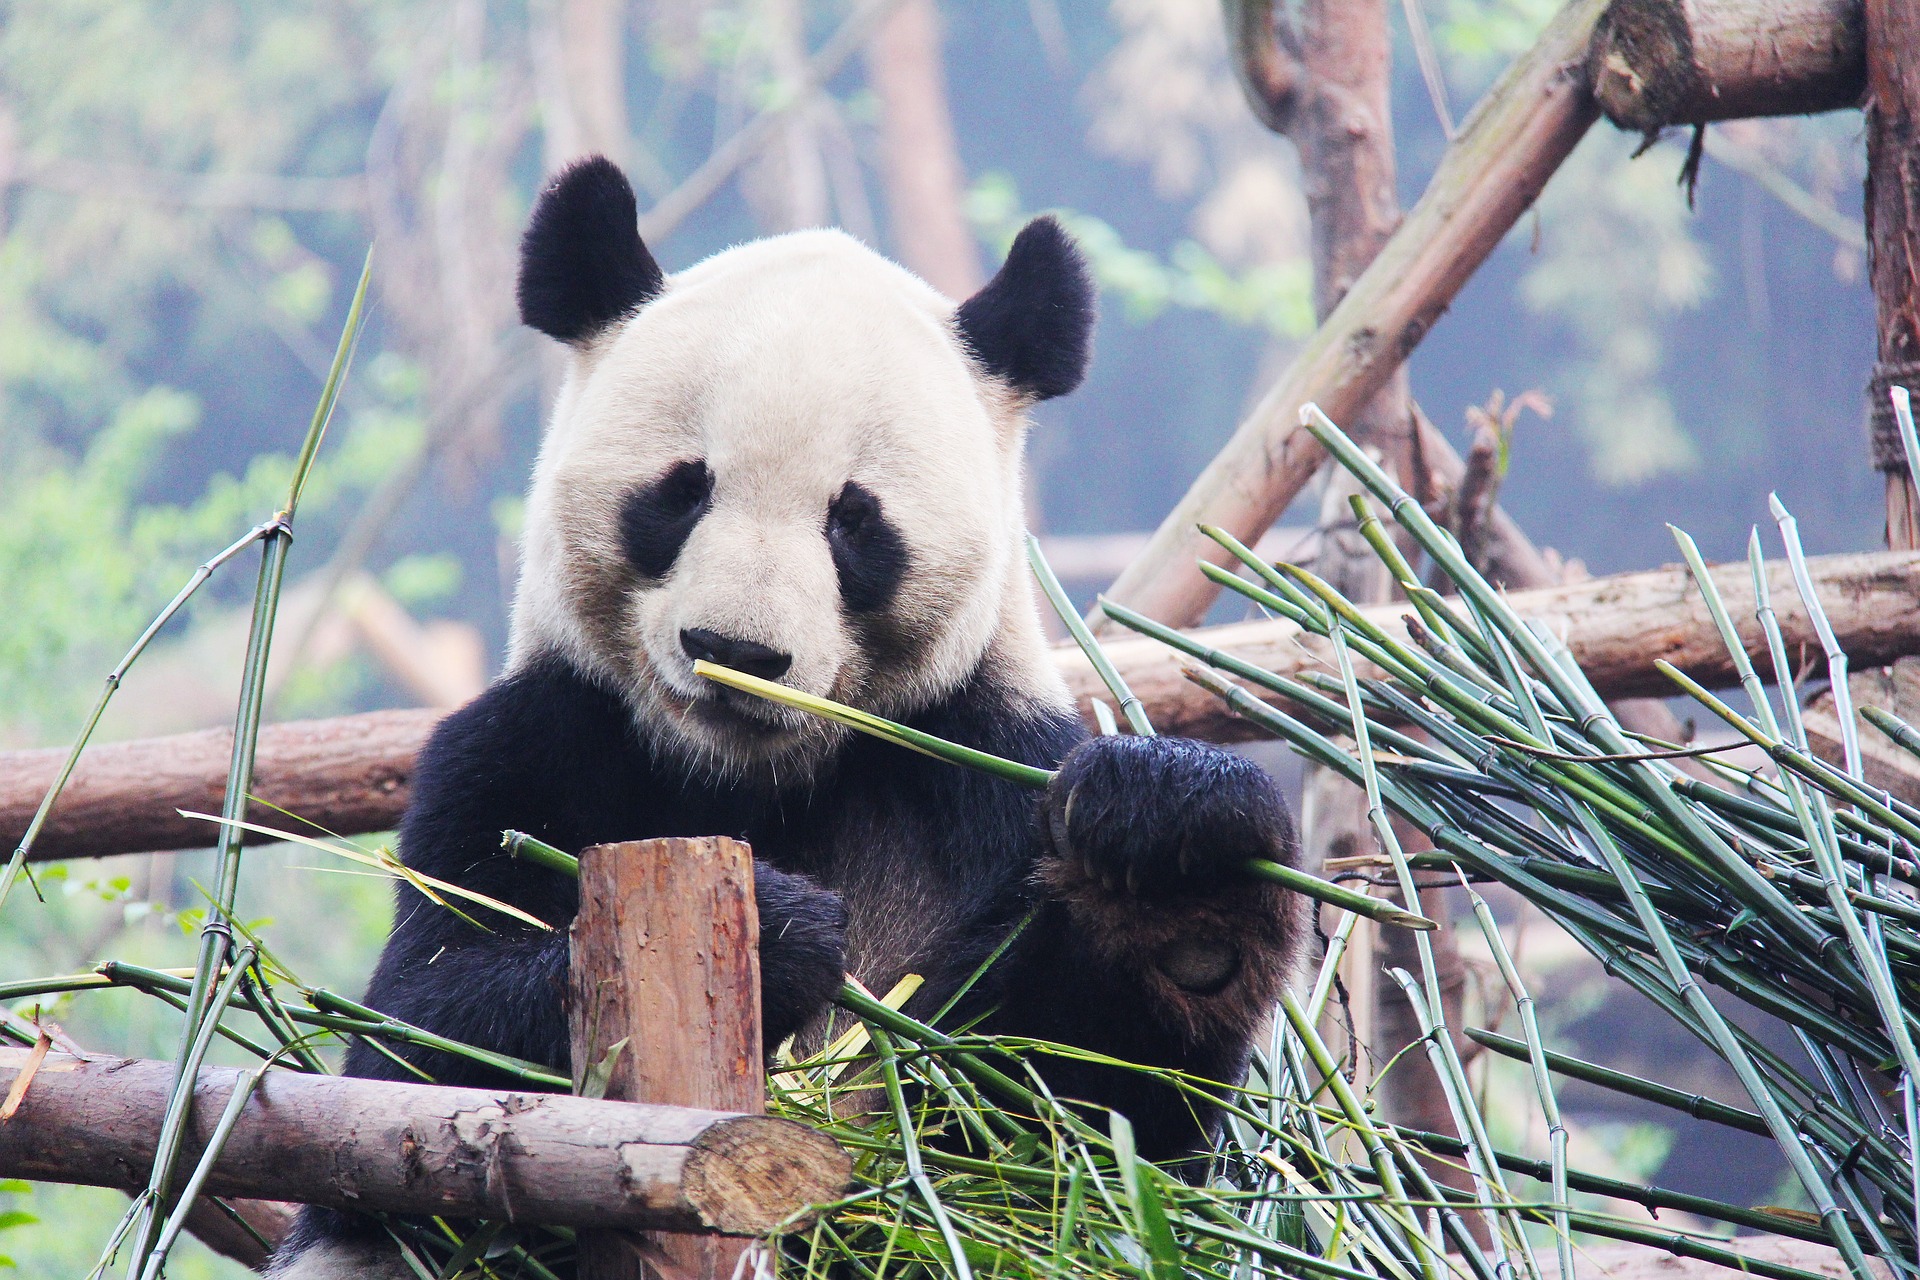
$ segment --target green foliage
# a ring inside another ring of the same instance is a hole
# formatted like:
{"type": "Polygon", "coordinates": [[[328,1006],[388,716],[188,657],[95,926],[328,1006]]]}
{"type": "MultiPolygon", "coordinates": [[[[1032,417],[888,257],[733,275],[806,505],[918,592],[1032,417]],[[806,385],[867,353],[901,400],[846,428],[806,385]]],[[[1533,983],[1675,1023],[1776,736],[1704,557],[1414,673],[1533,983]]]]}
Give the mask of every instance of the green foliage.
{"type": "MultiPolygon", "coordinates": [[[[1257,267],[1235,275],[1195,240],[1182,239],[1165,258],[1128,246],[1114,228],[1096,217],[1069,210],[1049,211],[1076,237],[1103,295],[1119,300],[1128,319],[1137,324],[1150,322],[1170,306],[1210,314],[1237,325],[1261,328],[1276,337],[1298,339],[1313,331],[1310,267],[1304,260],[1257,267]]],[[[975,183],[968,196],[968,215],[981,234],[1002,253],[1033,214],[1023,211],[1015,184],[1005,174],[987,173],[975,183]]]]}

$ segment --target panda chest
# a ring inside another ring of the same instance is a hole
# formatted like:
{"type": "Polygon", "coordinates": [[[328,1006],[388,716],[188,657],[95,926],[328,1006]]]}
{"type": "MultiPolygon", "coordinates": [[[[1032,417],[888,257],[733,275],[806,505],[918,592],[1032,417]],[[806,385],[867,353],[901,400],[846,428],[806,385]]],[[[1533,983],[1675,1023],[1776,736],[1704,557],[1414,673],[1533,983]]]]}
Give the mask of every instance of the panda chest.
{"type": "Polygon", "coordinates": [[[841,812],[833,823],[765,836],[755,852],[782,869],[805,874],[839,895],[847,911],[847,970],[871,990],[882,994],[907,974],[916,973],[938,985],[955,951],[954,943],[998,904],[983,900],[978,890],[959,882],[942,850],[915,821],[890,820],[884,813],[841,812]]]}

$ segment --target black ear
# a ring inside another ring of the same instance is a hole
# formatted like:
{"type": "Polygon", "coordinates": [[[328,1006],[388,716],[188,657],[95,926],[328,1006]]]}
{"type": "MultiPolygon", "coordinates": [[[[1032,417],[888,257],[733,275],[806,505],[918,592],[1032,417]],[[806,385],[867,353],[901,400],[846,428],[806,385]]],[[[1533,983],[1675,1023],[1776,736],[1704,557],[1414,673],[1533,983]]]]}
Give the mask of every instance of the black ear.
{"type": "Polygon", "coordinates": [[[1002,267],[990,282],[960,306],[955,318],[960,334],[985,371],[1036,402],[1069,393],[1080,384],[1088,364],[1096,295],[1083,259],[1073,241],[1053,218],[1042,216],[1031,221],[1017,236],[1002,267]]]}
{"type": "Polygon", "coordinates": [[[595,156],[576,162],[553,179],[540,196],[522,240],[517,295],[521,318],[527,325],[561,341],[572,343],[588,339],[660,293],[666,277],[638,236],[636,197],[622,172],[606,158],[595,156]]]}

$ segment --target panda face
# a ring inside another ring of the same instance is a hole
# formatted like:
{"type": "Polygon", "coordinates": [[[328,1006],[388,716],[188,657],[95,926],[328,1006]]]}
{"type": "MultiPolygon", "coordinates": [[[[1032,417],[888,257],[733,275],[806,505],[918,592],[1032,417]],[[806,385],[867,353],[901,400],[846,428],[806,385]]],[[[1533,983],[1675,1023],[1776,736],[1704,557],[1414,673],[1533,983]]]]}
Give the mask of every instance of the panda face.
{"type": "Polygon", "coordinates": [[[1064,703],[1064,689],[1049,660],[1021,553],[1025,408],[1076,386],[1087,361],[1094,298],[1079,254],[1056,222],[1038,218],[1017,237],[994,280],[958,308],[912,275],[835,231],[806,231],[736,247],[668,280],[639,239],[632,188],[611,164],[595,157],[565,170],[542,194],[523,242],[518,295],[523,320],[569,347],[568,365],[530,492],[509,666],[557,653],[623,696],[653,744],[714,775],[804,781],[846,733],[842,728],[696,677],[701,658],[892,717],[910,717],[988,666],[1028,696],[1064,703]]]}
{"type": "Polygon", "coordinates": [[[835,232],[807,232],[733,249],[674,279],[660,296],[577,355],[542,458],[532,503],[522,608],[546,611],[537,628],[620,688],[653,741],[719,770],[750,760],[800,773],[839,739],[837,727],[696,677],[693,661],[707,659],[885,715],[905,715],[953,689],[977,666],[1001,627],[1021,548],[1021,404],[978,372],[955,331],[950,304],[908,274],[835,232]]]}

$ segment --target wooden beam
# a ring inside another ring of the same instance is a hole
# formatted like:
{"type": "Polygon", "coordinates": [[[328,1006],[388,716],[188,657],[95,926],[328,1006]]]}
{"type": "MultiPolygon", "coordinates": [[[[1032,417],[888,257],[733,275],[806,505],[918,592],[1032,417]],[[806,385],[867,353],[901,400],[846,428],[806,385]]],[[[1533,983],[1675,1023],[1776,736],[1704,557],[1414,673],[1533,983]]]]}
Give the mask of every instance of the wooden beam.
{"type": "Polygon", "coordinates": [[[1553,18],[1532,49],[1514,63],[1467,118],[1418,204],[1274,385],[1160,525],[1145,551],[1112,586],[1113,598],[1174,625],[1191,625],[1202,617],[1217,590],[1194,566],[1199,558],[1224,564],[1226,553],[1195,530],[1200,521],[1215,523],[1251,545],[1305,485],[1326,454],[1298,424],[1299,406],[1313,400],[1336,422],[1348,423],[1399,368],[1484,260],[1535,200],[1549,178],[1598,116],[1583,73],[1589,39],[1607,0],[1573,0],[1553,18]]]}
{"type": "Polygon", "coordinates": [[[1821,112],[1857,106],[1865,85],[1865,24],[1862,0],[1613,0],[1596,29],[1587,65],[1595,97],[1609,120],[1622,129],[1654,133],[1665,127],[1731,119],[1821,112]]]}
{"type": "MultiPolygon", "coordinates": [[[[1671,695],[1675,690],[1651,665],[1656,658],[1666,659],[1709,686],[1732,683],[1732,665],[1691,579],[1682,566],[1673,566],[1509,595],[1510,605],[1524,617],[1540,619],[1562,636],[1601,695],[1610,698],[1671,695]]],[[[1842,644],[1862,669],[1920,651],[1920,553],[1871,553],[1810,558],[1815,587],[1842,644]]],[[[1108,653],[1146,704],[1158,731],[1215,740],[1250,737],[1253,729],[1224,715],[1217,701],[1180,674],[1187,660],[1145,637],[1108,643],[1108,653]]],[[[1333,670],[1329,649],[1288,622],[1264,620],[1195,630],[1195,639],[1282,674],[1333,670]]],[[[1769,562],[1770,589],[1790,657],[1819,656],[1821,649],[1784,562],[1769,562]]],[[[1714,569],[1714,578],[1751,656],[1766,669],[1766,645],[1753,615],[1751,580],[1744,562],[1714,569]]],[[[1098,682],[1076,656],[1056,653],[1077,694],[1095,694],[1098,682]]],[[[1404,637],[1403,606],[1379,606],[1361,611],[1389,632],[1404,637]]]]}
{"type": "MultiPolygon", "coordinates": [[[[232,729],[216,729],[89,747],[32,852],[35,859],[209,847],[216,841],[213,823],[180,817],[177,810],[219,813],[231,753],[232,729]]],[[[263,802],[345,834],[391,829],[405,807],[415,753],[443,711],[399,710],[265,726],[259,734],[253,792],[263,802]]],[[[0,842],[10,854],[66,758],[64,750],[0,752],[0,842]]],[[[254,815],[266,825],[300,826],[260,805],[254,815]]]]}
{"type": "MultiPolygon", "coordinates": [[[[576,1087],[593,1067],[608,1099],[757,1114],[764,1111],[758,934],[751,849],[727,837],[651,840],[596,846],[581,853],[580,910],[572,925],[569,1013],[576,1087]]],[[[639,1239],[616,1231],[581,1234],[581,1280],[639,1280],[686,1276],[686,1280],[732,1280],[747,1244],[661,1232],[639,1239]],[[646,1265],[654,1250],[663,1256],[659,1266],[646,1265]]],[[[784,1169],[741,1165],[742,1175],[774,1183],[764,1194],[776,1194],[784,1169]]]]}
{"type": "MultiPolygon", "coordinates": [[[[1608,698],[1670,695],[1671,691],[1651,665],[1655,657],[1668,657],[1711,686],[1732,683],[1731,671],[1714,629],[1681,568],[1666,568],[1510,594],[1515,609],[1558,625],[1598,690],[1608,698]]],[[[35,860],[194,848],[208,844],[205,825],[179,822],[172,810],[219,792],[227,761],[202,743],[212,735],[191,734],[103,746],[84,755],[74,781],[87,803],[56,805],[35,860]]],[[[277,787],[266,795],[335,832],[348,835],[392,829],[404,811],[414,755],[436,718],[431,712],[383,712],[268,727],[263,731],[257,771],[277,787]]],[[[1841,643],[1861,670],[1920,652],[1920,554],[1887,552],[1810,558],[1814,581],[1841,643]]],[[[1244,739],[1252,730],[1179,675],[1180,659],[1156,643],[1122,634],[1107,647],[1163,730],[1221,741],[1244,739]]],[[[41,750],[0,753],[0,847],[18,841],[65,752],[41,750]]],[[[1281,671],[1297,672],[1318,662],[1291,623],[1262,621],[1196,630],[1198,639],[1281,671]]],[[[1784,568],[1773,567],[1773,592],[1790,652],[1815,652],[1816,640],[1784,568]]],[[[1077,648],[1056,649],[1056,659],[1080,708],[1105,691],[1077,648]]],[[[1717,579],[1744,628],[1751,613],[1743,564],[1717,579]]],[[[1401,608],[1389,604],[1368,612],[1397,630],[1401,608]]],[[[1756,632],[1745,631],[1752,656],[1765,660],[1756,632]]]]}
{"type": "MultiPolygon", "coordinates": [[[[587,1227],[765,1234],[808,1206],[840,1195],[850,1178],[850,1159],[834,1141],[800,1124],[769,1117],[531,1093],[450,1088],[275,1071],[264,1076],[217,1160],[203,1194],[294,1201],[338,1208],[587,1227]]],[[[145,1185],[174,1072],[170,1062],[49,1055],[33,1077],[20,1108],[0,1129],[0,1177],[135,1189],[145,1185]]],[[[183,1162],[196,1162],[242,1073],[232,1069],[205,1068],[198,1080],[183,1162]]],[[[31,1051],[0,1049],[0,1092],[11,1086],[31,1051]]]]}

